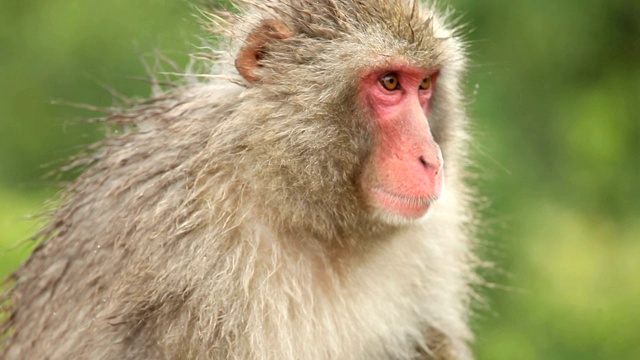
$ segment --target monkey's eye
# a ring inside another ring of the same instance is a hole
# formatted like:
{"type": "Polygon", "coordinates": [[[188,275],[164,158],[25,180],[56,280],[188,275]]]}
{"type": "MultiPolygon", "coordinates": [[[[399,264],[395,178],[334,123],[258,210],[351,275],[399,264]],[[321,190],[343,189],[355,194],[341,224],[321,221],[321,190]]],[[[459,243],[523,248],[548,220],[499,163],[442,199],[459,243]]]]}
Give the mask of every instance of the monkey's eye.
{"type": "Polygon", "coordinates": [[[428,90],[431,86],[431,78],[430,76],[424,78],[420,85],[420,90],[428,90]]]}
{"type": "Polygon", "coordinates": [[[392,91],[400,89],[398,75],[395,73],[389,73],[380,78],[380,82],[383,87],[387,90],[392,91]]]}

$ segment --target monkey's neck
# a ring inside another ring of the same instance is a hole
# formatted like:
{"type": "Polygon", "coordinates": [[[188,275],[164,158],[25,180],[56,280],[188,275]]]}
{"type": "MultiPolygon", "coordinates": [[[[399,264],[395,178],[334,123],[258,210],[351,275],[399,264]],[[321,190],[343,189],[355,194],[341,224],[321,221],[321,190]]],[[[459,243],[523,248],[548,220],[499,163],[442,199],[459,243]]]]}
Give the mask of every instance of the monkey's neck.
{"type": "Polygon", "coordinates": [[[245,218],[244,224],[255,229],[257,248],[264,252],[262,256],[273,256],[275,252],[279,256],[287,258],[294,262],[307,263],[314,274],[314,281],[324,287],[330,288],[333,282],[349,273],[350,268],[378,252],[401,234],[406,228],[374,222],[364,217],[348,227],[334,227],[332,232],[326,232],[326,229],[315,229],[308,226],[299,226],[294,222],[274,222],[271,218],[257,215],[272,213],[267,209],[256,208],[252,214],[245,218]]]}

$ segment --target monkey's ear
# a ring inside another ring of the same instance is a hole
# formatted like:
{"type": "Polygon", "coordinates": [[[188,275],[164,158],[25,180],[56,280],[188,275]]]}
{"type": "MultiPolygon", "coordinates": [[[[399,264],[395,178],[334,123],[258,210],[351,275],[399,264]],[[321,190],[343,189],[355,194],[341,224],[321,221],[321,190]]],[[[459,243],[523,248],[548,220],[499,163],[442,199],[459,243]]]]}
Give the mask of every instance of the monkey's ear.
{"type": "Polygon", "coordinates": [[[258,69],[263,66],[259,61],[264,58],[265,53],[269,44],[277,40],[289,38],[292,34],[291,30],[279,21],[272,19],[267,19],[262,21],[261,25],[253,29],[245,41],[245,45],[240,50],[235,62],[236,68],[241,76],[250,83],[255,83],[260,80],[258,76],[258,69]]]}

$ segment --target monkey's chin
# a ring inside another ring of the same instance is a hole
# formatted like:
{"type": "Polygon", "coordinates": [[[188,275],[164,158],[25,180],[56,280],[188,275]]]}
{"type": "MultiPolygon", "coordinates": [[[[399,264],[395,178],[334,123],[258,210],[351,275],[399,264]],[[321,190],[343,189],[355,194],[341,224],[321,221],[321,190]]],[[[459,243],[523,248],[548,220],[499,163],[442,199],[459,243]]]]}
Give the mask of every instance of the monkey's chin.
{"type": "Polygon", "coordinates": [[[428,197],[418,197],[401,195],[393,193],[379,187],[372,187],[370,193],[371,199],[374,205],[376,214],[390,223],[397,224],[410,223],[426,216],[435,199],[428,197]]]}

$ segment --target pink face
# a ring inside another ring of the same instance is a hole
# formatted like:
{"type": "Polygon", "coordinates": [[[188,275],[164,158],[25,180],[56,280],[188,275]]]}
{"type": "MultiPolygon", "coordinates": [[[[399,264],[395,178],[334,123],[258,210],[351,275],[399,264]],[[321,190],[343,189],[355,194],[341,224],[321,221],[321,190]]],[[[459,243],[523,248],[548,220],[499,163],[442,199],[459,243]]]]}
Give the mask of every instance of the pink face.
{"type": "Polygon", "coordinates": [[[368,72],[364,75],[360,92],[362,104],[371,115],[374,122],[374,142],[372,151],[363,169],[361,183],[367,203],[379,212],[397,217],[408,219],[416,219],[426,214],[432,202],[440,197],[443,181],[443,161],[440,149],[433,139],[428,122],[432,99],[438,72],[405,65],[390,66],[368,72]]]}

